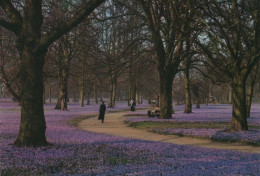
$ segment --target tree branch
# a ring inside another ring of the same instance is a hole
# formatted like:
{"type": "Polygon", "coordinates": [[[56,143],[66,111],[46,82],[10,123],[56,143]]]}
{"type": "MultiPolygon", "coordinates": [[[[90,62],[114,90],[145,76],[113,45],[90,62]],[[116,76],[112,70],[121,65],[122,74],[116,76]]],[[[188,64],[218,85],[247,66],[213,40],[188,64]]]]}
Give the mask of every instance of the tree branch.
{"type": "MultiPolygon", "coordinates": [[[[11,22],[10,24],[14,25],[16,28],[16,30],[10,30],[16,33],[17,34],[20,29],[21,31],[22,22],[23,24],[23,19],[21,15],[18,10],[16,10],[10,0],[1,0],[0,3],[0,5],[4,10],[11,22]]],[[[2,23],[3,25],[3,22],[1,19],[2,23]]]]}
{"type": "Polygon", "coordinates": [[[58,27],[53,29],[42,37],[39,47],[36,49],[41,50],[43,50],[47,48],[48,48],[48,46],[56,40],[63,35],[68,32],[75,27],[82,21],[84,20],[84,18],[91,14],[95,9],[97,7],[105,1],[106,0],[91,0],[85,5],[87,6],[76,14],[64,24],[59,26],[58,27]]]}
{"type": "Polygon", "coordinates": [[[0,68],[2,75],[2,79],[1,79],[6,86],[8,90],[12,95],[14,98],[20,102],[21,98],[13,89],[11,85],[10,85],[4,70],[3,65],[2,63],[0,67],[0,68]]]}
{"type": "Polygon", "coordinates": [[[0,19],[0,26],[1,26],[5,28],[10,31],[14,32],[16,35],[18,32],[17,27],[18,26],[14,24],[9,22],[2,19],[0,19]]]}

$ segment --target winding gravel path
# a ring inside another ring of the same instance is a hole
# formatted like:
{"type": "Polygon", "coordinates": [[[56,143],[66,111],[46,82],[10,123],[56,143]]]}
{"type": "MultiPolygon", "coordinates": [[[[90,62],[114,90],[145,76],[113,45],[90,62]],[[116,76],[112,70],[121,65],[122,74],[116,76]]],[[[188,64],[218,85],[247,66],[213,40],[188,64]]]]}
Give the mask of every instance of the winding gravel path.
{"type": "Polygon", "coordinates": [[[78,125],[79,128],[89,131],[93,132],[125,137],[133,138],[137,139],[153,141],[170,143],[184,145],[190,145],[202,147],[212,148],[219,149],[234,150],[244,152],[256,153],[260,153],[260,147],[248,145],[244,145],[233,143],[226,143],[214,142],[210,140],[206,139],[200,139],[189,137],[182,137],[175,135],[163,135],[150,132],[145,130],[128,127],[128,125],[124,123],[125,119],[130,118],[123,115],[129,114],[129,112],[119,112],[117,113],[109,113],[105,115],[105,122],[101,124],[101,121],[97,120],[97,117],[93,118],[89,118],[80,122],[78,125]]]}

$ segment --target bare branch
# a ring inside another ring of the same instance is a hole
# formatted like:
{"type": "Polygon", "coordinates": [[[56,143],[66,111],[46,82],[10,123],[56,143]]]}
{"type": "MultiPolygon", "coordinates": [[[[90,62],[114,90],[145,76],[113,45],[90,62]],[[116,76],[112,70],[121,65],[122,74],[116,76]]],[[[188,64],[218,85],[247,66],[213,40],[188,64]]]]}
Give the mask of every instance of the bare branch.
{"type": "Polygon", "coordinates": [[[3,82],[6,86],[8,90],[12,95],[14,98],[20,102],[21,98],[14,90],[10,84],[5,73],[3,63],[2,65],[1,63],[0,68],[2,74],[2,78],[1,81],[3,81],[3,82]]]}
{"type": "MultiPolygon", "coordinates": [[[[22,22],[23,24],[23,19],[21,15],[18,10],[16,10],[10,0],[1,0],[0,3],[0,5],[4,10],[11,22],[10,24],[13,24],[17,29],[15,31],[16,34],[20,29],[21,31],[22,22]]],[[[12,30],[11,30],[11,31],[15,32],[12,30]]]]}
{"type": "Polygon", "coordinates": [[[16,35],[18,32],[17,28],[18,30],[17,25],[14,24],[2,19],[0,19],[0,26],[4,27],[5,28],[10,31],[14,32],[16,35]]]}
{"type": "Polygon", "coordinates": [[[92,13],[95,9],[97,7],[105,1],[106,0],[92,0],[87,3],[85,8],[84,8],[78,13],[62,25],[58,26],[57,28],[53,29],[42,37],[39,47],[37,49],[41,50],[44,49],[45,49],[52,43],[56,40],[63,35],[68,32],[75,27],[86,17],[92,13]]]}

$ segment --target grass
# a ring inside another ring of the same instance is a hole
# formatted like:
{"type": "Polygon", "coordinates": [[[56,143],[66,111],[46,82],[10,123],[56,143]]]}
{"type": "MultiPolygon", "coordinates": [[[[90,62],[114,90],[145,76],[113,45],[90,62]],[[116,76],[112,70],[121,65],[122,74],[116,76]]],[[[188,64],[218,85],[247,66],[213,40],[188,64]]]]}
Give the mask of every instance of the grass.
{"type": "Polygon", "coordinates": [[[157,129],[174,128],[181,128],[185,129],[196,128],[200,129],[205,128],[226,128],[230,127],[230,123],[228,122],[217,122],[219,123],[213,122],[175,122],[132,122],[128,125],[131,127],[137,128],[140,129],[146,129],[150,131],[149,129],[151,129],[151,130],[156,128],[157,129]]]}
{"type": "MultiPolygon", "coordinates": [[[[157,129],[175,128],[192,129],[190,128],[205,129],[210,129],[225,128],[229,128],[231,124],[229,123],[231,122],[149,122],[145,121],[147,122],[128,122],[130,127],[132,127],[140,129],[145,129],[151,131],[151,130],[156,128],[157,129]]],[[[256,129],[260,128],[260,127],[251,125],[248,127],[251,129],[256,129]]]]}

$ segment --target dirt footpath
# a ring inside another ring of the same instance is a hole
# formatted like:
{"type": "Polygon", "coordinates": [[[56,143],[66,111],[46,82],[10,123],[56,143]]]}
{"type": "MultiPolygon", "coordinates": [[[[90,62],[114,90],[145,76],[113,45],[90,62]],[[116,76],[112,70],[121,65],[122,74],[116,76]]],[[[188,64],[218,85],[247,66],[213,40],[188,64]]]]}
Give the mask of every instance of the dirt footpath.
{"type": "Polygon", "coordinates": [[[234,143],[226,143],[214,142],[210,140],[206,139],[200,139],[189,137],[182,137],[175,135],[163,135],[150,132],[145,130],[132,128],[127,126],[124,122],[125,119],[130,117],[123,116],[130,112],[121,112],[117,113],[109,113],[105,115],[105,120],[103,124],[101,121],[97,120],[97,117],[91,118],[81,121],[78,125],[79,128],[89,131],[93,132],[106,134],[125,137],[133,138],[137,139],[155,141],[160,142],[164,142],[183,145],[191,145],[195,146],[211,148],[220,149],[234,150],[244,152],[256,153],[260,153],[260,147],[255,146],[238,144],[234,143]]]}

